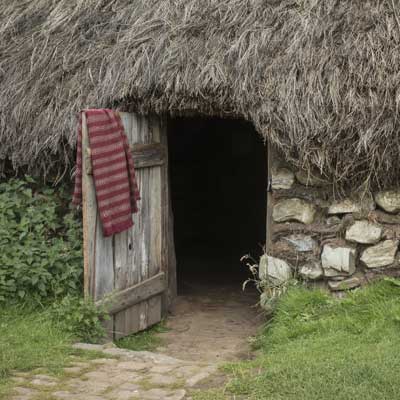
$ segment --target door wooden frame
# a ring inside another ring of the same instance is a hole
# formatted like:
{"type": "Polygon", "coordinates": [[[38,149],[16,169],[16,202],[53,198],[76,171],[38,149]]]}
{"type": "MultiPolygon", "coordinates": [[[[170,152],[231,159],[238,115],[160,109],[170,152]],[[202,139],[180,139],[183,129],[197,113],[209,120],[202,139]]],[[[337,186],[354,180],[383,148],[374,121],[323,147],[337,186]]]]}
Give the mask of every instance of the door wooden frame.
{"type": "Polygon", "coordinates": [[[94,300],[98,306],[105,305],[111,318],[104,325],[109,337],[113,339],[144,329],[160,321],[168,309],[170,303],[175,295],[174,287],[170,287],[175,268],[174,261],[175,257],[172,237],[169,194],[167,137],[165,120],[156,116],[140,116],[130,113],[120,113],[134,156],[138,179],[142,178],[141,191],[145,191],[139,206],[139,214],[134,215],[135,227],[112,237],[104,237],[98,213],[94,184],[92,174],[89,139],[86,124],[86,115],[82,112],[82,144],[83,164],[82,179],[83,199],[82,203],[84,263],[84,295],[94,300]],[[121,253],[128,250],[131,255],[126,257],[121,253]],[[131,282],[125,281],[125,274],[131,282]],[[140,242],[134,242],[141,237],[140,242]],[[133,275],[137,277],[132,281],[133,275]]]}

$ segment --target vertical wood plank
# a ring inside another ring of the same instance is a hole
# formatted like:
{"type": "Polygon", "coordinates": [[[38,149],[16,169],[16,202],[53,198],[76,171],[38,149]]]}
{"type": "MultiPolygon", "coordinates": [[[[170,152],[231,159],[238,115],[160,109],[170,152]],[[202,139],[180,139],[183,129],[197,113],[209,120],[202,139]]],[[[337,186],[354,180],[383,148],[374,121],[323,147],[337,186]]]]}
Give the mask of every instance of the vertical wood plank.
{"type": "MultiPolygon", "coordinates": [[[[166,281],[168,285],[168,289],[163,298],[162,311],[163,315],[166,315],[169,308],[177,294],[176,258],[175,251],[174,239],[173,218],[172,207],[170,190],[169,167],[168,151],[166,151],[164,165],[162,169],[162,200],[161,198],[162,206],[162,249],[161,258],[162,256],[161,267],[162,271],[166,274],[166,281]]],[[[164,145],[165,149],[168,149],[168,139],[167,122],[164,118],[159,120],[160,128],[160,142],[164,145]]]]}
{"type": "MultiPolygon", "coordinates": [[[[114,248],[115,270],[115,290],[117,291],[125,289],[138,283],[137,269],[133,261],[134,244],[133,235],[133,229],[115,235],[114,248]]],[[[115,338],[118,339],[134,331],[138,331],[138,322],[134,325],[132,325],[132,321],[137,321],[138,317],[138,313],[134,310],[138,306],[134,306],[127,310],[122,311],[114,316],[114,322],[115,338]]],[[[132,132],[136,123],[134,114],[120,113],[127,137],[130,144],[133,142],[132,132]]],[[[134,216],[135,224],[136,222],[136,216],[134,216]]]]}
{"type": "MultiPolygon", "coordinates": [[[[150,193],[153,195],[149,198],[151,202],[150,206],[151,220],[152,222],[151,227],[149,267],[148,276],[151,277],[157,274],[166,267],[163,264],[164,260],[163,253],[164,242],[163,238],[165,233],[165,225],[164,216],[166,216],[164,208],[164,193],[165,189],[164,174],[165,165],[156,167],[150,169],[150,193]]],[[[162,296],[156,296],[148,301],[147,310],[147,326],[150,326],[157,322],[161,319],[162,296]]],[[[153,116],[148,119],[149,123],[149,139],[154,143],[161,143],[161,131],[160,118],[153,116]]]]}
{"type": "Polygon", "coordinates": [[[82,172],[82,207],[83,229],[83,242],[84,264],[84,294],[86,298],[90,295],[93,295],[93,286],[95,251],[95,233],[97,210],[94,183],[92,177],[87,173],[86,164],[90,162],[89,151],[89,141],[85,113],[82,113],[82,155],[83,159],[82,172]]]}
{"type": "MultiPolygon", "coordinates": [[[[90,164],[90,141],[87,129],[86,118],[85,113],[82,113],[82,120],[83,169],[82,177],[83,181],[83,214],[84,236],[84,284],[85,296],[89,295],[96,301],[113,291],[114,287],[113,242],[112,238],[106,238],[103,236],[101,223],[99,214],[97,210],[97,205],[93,177],[89,175],[87,166],[90,164]]],[[[113,338],[113,317],[109,321],[104,321],[104,326],[109,337],[113,338]]]]}

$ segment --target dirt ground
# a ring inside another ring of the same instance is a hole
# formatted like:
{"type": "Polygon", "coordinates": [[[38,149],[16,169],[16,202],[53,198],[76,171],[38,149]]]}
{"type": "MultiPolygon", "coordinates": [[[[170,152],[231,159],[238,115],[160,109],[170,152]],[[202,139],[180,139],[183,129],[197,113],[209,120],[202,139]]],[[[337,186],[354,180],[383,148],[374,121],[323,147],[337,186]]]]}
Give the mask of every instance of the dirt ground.
{"type": "Polygon", "coordinates": [[[249,338],[255,335],[265,319],[256,305],[258,298],[257,292],[252,288],[243,292],[239,283],[226,283],[216,282],[212,283],[208,282],[194,283],[184,282],[182,294],[177,297],[166,323],[168,331],[159,335],[163,341],[163,346],[157,349],[158,352],[180,359],[192,361],[198,361],[212,363],[251,358],[251,352],[249,338]]]}

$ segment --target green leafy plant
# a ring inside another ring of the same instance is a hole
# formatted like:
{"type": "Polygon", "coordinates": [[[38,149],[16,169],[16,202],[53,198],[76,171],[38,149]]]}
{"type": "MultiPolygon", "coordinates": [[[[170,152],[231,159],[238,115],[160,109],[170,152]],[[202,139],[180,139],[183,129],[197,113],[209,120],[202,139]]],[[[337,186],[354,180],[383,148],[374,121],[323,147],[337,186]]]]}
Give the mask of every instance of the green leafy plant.
{"type": "Polygon", "coordinates": [[[78,297],[66,296],[61,300],[52,305],[51,312],[54,320],[62,326],[64,331],[69,333],[79,340],[90,343],[96,343],[105,336],[105,331],[101,321],[109,319],[106,309],[98,306],[91,300],[78,297]]]}
{"type": "Polygon", "coordinates": [[[82,229],[79,219],[65,206],[66,192],[62,187],[56,189],[39,184],[29,176],[24,179],[11,179],[0,184],[0,302],[14,302],[30,300],[40,303],[56,299],[69,294],[76,294],[80,291],[83,272],[82,239],[82,229]]]}

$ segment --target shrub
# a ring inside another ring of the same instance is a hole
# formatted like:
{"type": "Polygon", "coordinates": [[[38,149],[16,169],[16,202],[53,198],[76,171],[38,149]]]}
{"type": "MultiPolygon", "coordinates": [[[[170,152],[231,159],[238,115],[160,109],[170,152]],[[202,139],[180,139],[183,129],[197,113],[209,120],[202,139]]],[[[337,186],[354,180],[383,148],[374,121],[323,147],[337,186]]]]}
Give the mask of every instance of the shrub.
{"type": "Polygon", "coordinates": [[[96,306],[92,300],[86,300],[80,297],[66,296],[60,301],[55,303],[51,308],[51,313],[55,321],[61,325],[64,331],[69,333],[79,340],[90,343],[96,343],[105,336],[105,331],[102,325],[102,320],[105,320],[109,318],[105,308],[96,306]]]}
{"type": "Polygon", "coordinates": [[[59,298],[69,294],[76,294],[80,291],[83,272],[82,239],[82,229],[79,219],[65,206],[66,192],[62,187],[57,189],[38,185],[30,176],[23,179],[12,179],[0,184],[0,302],[16,302],[22,300],[33,300],[40,303],[59,298]]]}

